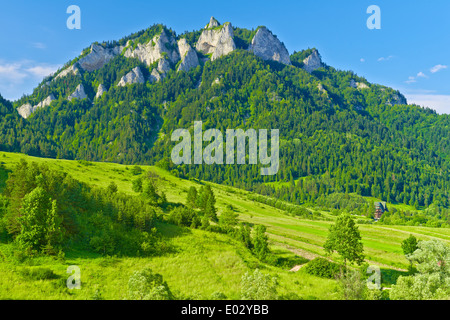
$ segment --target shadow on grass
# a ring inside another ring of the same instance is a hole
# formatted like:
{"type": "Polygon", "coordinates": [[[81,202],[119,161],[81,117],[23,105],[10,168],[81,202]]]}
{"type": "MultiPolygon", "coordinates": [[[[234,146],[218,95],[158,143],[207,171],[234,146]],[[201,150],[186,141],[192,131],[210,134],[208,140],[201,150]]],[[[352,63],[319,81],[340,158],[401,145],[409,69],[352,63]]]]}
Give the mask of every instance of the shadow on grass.
{"type": "Polygon", "coordinates": [[[184,236],[191,234],[193,232],[189,229],[184,227],[181,227],[174,225],[162,222],[156,222],[156,227],[158,231],[164,238],[169,238],[167,239],[174,238],[184,236]]]}
{"type": "Polygon", "coordinates": [[[389,287],[394,284],[396,284],[398,277],[403,276],[407,276],[411,275],[408,272],[395,270],[391,269],[387,269],[381,268],[381,278],[382,286],[385,287],[389,287]]]}

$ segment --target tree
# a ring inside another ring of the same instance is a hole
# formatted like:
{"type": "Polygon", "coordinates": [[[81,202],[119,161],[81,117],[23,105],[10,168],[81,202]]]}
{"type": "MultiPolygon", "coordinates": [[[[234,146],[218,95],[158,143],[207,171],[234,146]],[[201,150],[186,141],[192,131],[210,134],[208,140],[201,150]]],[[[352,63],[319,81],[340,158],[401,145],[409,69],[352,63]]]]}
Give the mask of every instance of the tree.
{"type": "Polygon", "coordinates": [[[263,273],[256,269],[252,274],[248,272],[242,277],[241,284],[241,300],[272,300],[276,299],[277,295],[277,289],[278,283],[276,278],[269,275],[263,273]]]}
{"type": "Polygon", "coordinates": [[[191,186],[188,191],[187,198],[187,200],[186,205],[189,207],[194,208],[196,207],[197,197],[197,189],[193,186],[191,186]]]}
{"type": "Polygon", "coordinates": [[[227,207],[222,213],[219,217],[219,225],[221,226],[228,231],[231,230],[237,225],[238,221],[238,214],[234,212],[231,208],[227,207]]]}
{"type": "Polygon", "coordinates": [[[418,242],[416,238],[412,235],[409,236],[409,237],[402,242],[401,246],[403,250],[405,256],[408,260],[410,263],[409,269],[412,271],[412,262],[410,258],[410,257],[418,248],[418,242]]]}
{"type": "Polygon", "coordinates": [[[412,276],[400,276],[390,292],[390,298],[394,300],[426,300],[447,299],[450,295],[450,247],[441,241],[437,240],[432,240],[428,241],[418,241],[418,249],[408,257],[411,261],[416,262],[418,273],[412,276]]]}
{"type": "Polygon", "coordinates": [[[252,242],[253,242],[253,251],[258,259],[262,261],[264,261],[268,254],[269,254],[268,239],[267,235],[265,234],[266,230],[266,227],[262,225],[257,225],[254,230],[255,231],[255,235],[252,242]]]}
{"type": "Polygon", "coordinates": [[[132,186],[132,190],[137,193],[142,193],[143,191],[143,187],[142,178],[140,177],[134,180],[133,179],[132,186]]]}
{"type": "Polygon", "coordinates": [[[328,237],[324,245],[325,250],[328,254],[332,254],[335,251],[344,259],[344,271],[346,267],[347,260],[351,262],[356,262],[359,266],[364,260],[363,247],[359,230],[351,216],[345,213],[340,215],[337,219],[335,224],[331,226],[328,237]]]}
{"type": "Polygon", "coordinates": [[[52,201],[49,196],[42,187],[37,187],[23,198],[22,204],[21,215],[18,220],[21,226],[21,230],[19,234],[16,238],[17,242],[28,251],[32,251],[39,252],[45,249],[46,253],[54,253],[52,249],[60,245],[63,239],[64,232],[61,225],[62,221],[57,212],[57,207],[56,200],[52,201]]]}
{"type": "Polygon", "coordinates": [[[130,276],[128,283],[128,298],[132,300],[172,300],[173,296],[167,284],[163,279],[162,275],[153,273],[153,272],[150,268],[146,268],[140,271],[135,271],[132,276],[130,276]]]}
{"type": "Polygon", "coordinates": [[[113,181],[111,181],[107,188],[107,190],[111,193],[116,193],[118,191],[118,187],[117,184],[113,181]]]}

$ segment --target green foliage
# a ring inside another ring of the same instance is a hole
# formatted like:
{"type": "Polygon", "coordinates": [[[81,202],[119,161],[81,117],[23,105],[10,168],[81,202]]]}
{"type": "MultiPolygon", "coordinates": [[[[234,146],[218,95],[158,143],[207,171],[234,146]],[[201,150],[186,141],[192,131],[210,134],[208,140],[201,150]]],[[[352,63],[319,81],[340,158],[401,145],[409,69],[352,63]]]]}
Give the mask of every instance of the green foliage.
{"type": "Polygon", "coordinates": [[[418,243],[417,238],[412,235],[411,234],[408,238],[403,241],[402,242],[401,246],[404,254],[407,256],[413,254],[418,248],[418,243]]]}
{"type": "Polygon", "coordinates": [[[264,261],[267,257],[270,252],[268,245],[268,238],[266,234],[266,227],[262,225],[257,225],[254,229],[255,234],[252,240],[253,246],[253,251],[255,255],[259,260],[264,261]]]}
{"type": "Polygon", "coordinates": [[[335,279],[341,271],[341,267],[337,264],[327,260],[327,259],[318,257],[314,259],[307,263],[303,270],[309,274],[314,275],[319,277],[331,279],[335,279]]]}
{"type": "Polygon", "coordinates": [[[133,300],[172,300],[173,296],[167,284],[163,279],[162,275],[155,273],[149,268],[146,268],[140,271],[135,271],[130,277],[128,283],[128,299],[133,300]]]}
{"type": "Polygon", "coordinates": [[[324,250],[330,254],[336,251],[344,259],[344,267],[346,267],[346,261],[355,262],[359,265],[364,261],[363,247],[359,230],[350,214],[341,214],[337,219],[335,224],[331,226],[327,240],[324,245],[324,250]]]}
{"type": "Polygon", "coordinates": [[[116,183],[112,183],[105,189],[91,188],[64,173],[49,169],[47,165],[29,164],[25,161],[20,161],[10,175],[4,192],[8,205],[1,221],[4,228],[14,240],[28,250],[46,254],[60,254],[60,249],[64,249],[69,243],[74,243],[86,249],[106,255],[116,255],[147,256],[159,253],[165,248],[154,226],[156,219],[155,207],[148,203],[145,198],[130,196],[118,191],[116,183]]]}
{"type": "Polygon", "coordinates": [[[219,225],[223,228],[227,230],[232,230],[238,223],[238,217],[239,215],[233,211],[230,207],[227,207],[222,213],[219,217],[219,225]]]}
{"type": "Polygon", "coordinates": [[[57,211],[57,206],[56,201],[52,201],[50,197],[42,187],[37,187],[23,198],[22,205],[21,214],[18,220],[21,227],[21,231],[16,238],[17,243],[21,246],[28,252],[39,252],[56,253],[55,249],[60,246],[64,236],[64,231],[61,226],[62,220],[57,211]]]}
{"type": "Polygon", "coordinates": [[[241,283],[241,300],[275,300],[277,297],[277,291],[278,283],[276,277],[273,277],[268,274],[263,273],[257,269],[252,273],[247,272],[242,278],[241,283]]]}
{"type": "Polygon", "coordinates": [[[408,256],[411,261],[416,263],[418,274],[406,277],[400,276],[391,291],[390,298],[394,300],[428,300],[447,299],[450,295],[450,249],[448,245],[438,240],[431,240],[429,241],[420,241],[418,244],[418,249],[408,256]]]}
{"type": "Polygon", "coordinates": [[[35,267],[33,268],[25,268],[21,271],[21,275],[27,279],[32,280],[52,280],[57,279],[60,277],[54,273],[51,269],[39,267],[35,267]]]}

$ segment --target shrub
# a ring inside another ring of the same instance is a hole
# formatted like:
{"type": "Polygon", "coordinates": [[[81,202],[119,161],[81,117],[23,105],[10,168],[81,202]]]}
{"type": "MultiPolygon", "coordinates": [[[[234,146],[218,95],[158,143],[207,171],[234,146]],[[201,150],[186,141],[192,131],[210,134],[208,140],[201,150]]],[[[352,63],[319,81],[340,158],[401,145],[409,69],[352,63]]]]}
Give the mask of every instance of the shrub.
{"type": "Polygon", "coordinates": [[[241,300],[273,300],[277,298],[277,289],[278,283],[276,278],[269,275],[263,273],[256,269],[253,274],[247,273],[242,277],[241,286],[241,300]]]}
{"type": "Polygon", "coordinates": [[[308,274],[324,278],[333,279],[338,275],[340,271],[340,267],[338,264],[331,262],[324,258],[316,258],[307,263],[307,264],[304,269],[308,274]]]}
{"type": "Polygon", "coordinates": [[[47,268],[27,268],[23,270],[22,270],[21,274],[26,278],[32,280],[50,280],[57,279],[60,277],[57,275],[51,270],[47,268]]]}
{"type": "Polygon", "coordinates": [[[153,271],[149,268],[142,269],[144,270],[134,272],[132,276],[129,278],[128,285],[128,298],[132,300],[172,300],[173,296],[167,284],[163,279],[162,275],[153,273],[153,271]]]}

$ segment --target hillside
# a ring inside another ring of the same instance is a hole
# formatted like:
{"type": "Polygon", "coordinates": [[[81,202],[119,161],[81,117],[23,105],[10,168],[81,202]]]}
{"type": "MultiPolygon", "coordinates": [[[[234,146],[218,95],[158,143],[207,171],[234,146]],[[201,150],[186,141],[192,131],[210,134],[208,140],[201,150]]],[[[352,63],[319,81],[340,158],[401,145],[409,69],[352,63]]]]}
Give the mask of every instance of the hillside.
{"type": "MultiPolygon", "coordinates": [[[[335,218],[330,212],[323,211],[314,218],[304,218],[274,207],[251,200],[255,193],[211,183],[220,217],[230,203],[239,220],[253,226],[261,224],[266,226],[270,249],[276,257],[287,259],[288,264],[283,266],[273,266],[260,261],[238,241],[225,234],[190,228],[183,228],[164,222],[156,222],[156,227],[167,247],[173,247],[167,253],[138,257],[128,254],[112,257],[94,252],[80,242],[69,242],[65,247],[65,258],[59,259],[40,257],[24,259],[21,263],[10,255],[11,245],[4,242],[0,245],[2,260],[0,264],[2,298],[30,299],[42,297],[42,291],[48,299],[91,299],[100,293],[104,299],[123,299],[126,295],[124,289],[132,272],[148,266],[162,275],[179,298],[210,299],[213,294],[219,292],[232,299],[240,299],[240,278],[245,272],[259,268],[270,274],[278,275],[280,283],[279,294],[304,299],[338,299],[335,280],[323,279],[309,275],[302,271],[290,272],[291,264],[303,263],[317,256],[325,256],[322,246],[326,239],[329,228],[335,218]],[[65,272],[68,265],[79,265],[82,270],[83,290],[74,293],[60,286],[62,279],[66,279],[65,272]],[[35,283],[20,275],[28,268],[46,268],[52,270],[60,280],[41,280],[38,292],[35,283]]],[[[382,267],[384,286],[389,286],[408,264],[401,249],[401,242],[411,234],[422,240],[437,239],[450,243],[450,229],[359,224],[367,262],[382,267]]],[[[132,166],[118,164],[46,159],[1,152],[2,171],[11,172],[23,158],[29,163],[46,164],[50,170],[67,173],[91,187],[108,188],[111,182],[116,183],[119,191],[132,196],[136,194],[132,189],[132,182],[137,178],[132,166]]],[[[158,192],[165,192],[168,202],[174,206],[185,203],[190,186],[199,188],[205,182],[181,179],[158,167],[142,166],[143,174],[148,171],[157,175],[158,192]]],[[[6,176],[2,173],[0,186],[3,190],[6,176]]],[[[167,217],[171,213],[163,209],[163,215],[167,217]]]]}
{"type": "MultiPolygon", "coordinates": [[[[168,27],[158,24],[113,42],[94,43],[53,75],[46,78],[31,94],[11,103],[1,99],[0,150],[50,158],[113,162],[127,164],[160,164],[168,170],[176,170],[179,176],[192,177],[254,191],[296,204],[337,206],[329,194],[352,194],[379,199],[409,210],[401,210],[394,219],[404,224],[448,225],[449,219],[449,117],[408,103],[401,93],[379,84],[373,84],[350,71],[339,71],[323,62],[318,51],[312,48],[289,54],[281,41],[264,26],[251,30],[235,27],[229,22],[221,24],[213,18],[203,29],[178,35],[168,27]],[[260,165],[223,166],[173,165],[169,155],[175,143],[169,140],[173,130],[185,128],[192,131],[193,122],[202,120],[204,129],[215,128],[223,132],[227,129],[280,129],[280,169],[276,175],[264,177],[258,174],[260,165]]],[[[374,208],[361,205],[357,210],[370,217],[374,208]]]]}

